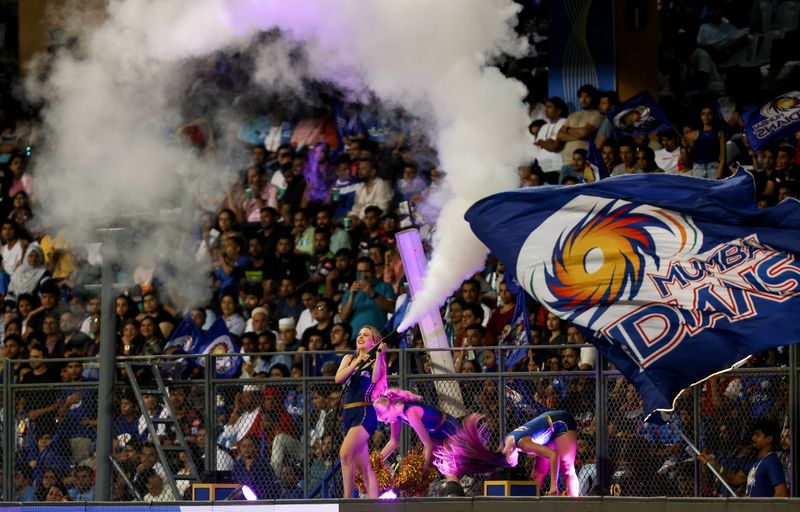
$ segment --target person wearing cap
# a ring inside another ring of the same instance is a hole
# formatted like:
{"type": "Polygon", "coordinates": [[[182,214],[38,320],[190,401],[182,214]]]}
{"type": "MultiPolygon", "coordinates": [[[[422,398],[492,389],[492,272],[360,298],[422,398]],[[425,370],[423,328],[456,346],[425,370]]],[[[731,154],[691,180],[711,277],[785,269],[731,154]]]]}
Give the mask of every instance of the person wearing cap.
{"type": "Polygon", "coordinates": [[[245,332],[253,332],[257,334],[265,332],[269,327],[269,312],[265,307],[257,306],[251,312],[251,316],[246,323],[245,332]]]}
{"type": "Polygon", "coordinates": [[[278,351],[296,351],[300,344],[299,340],[296,337],[296,322],[294,318],[290,317],[286,317],[279,320],[279,333],[277,347],[278,351]]]}
{"type": "Polygon", "coordinates": [[[377,427],[377,417],[372,401],[386,390],[386,358],[382,342],[372,364],[370,352],[381,340],[380,334],[376,328],[365,324],[359,331],[356,340],[356,352],[344,356],[335,377],[335,383],[344,385],[342,396],[344,426],[343,424],[344,438],[339,452],[341,463],[344,491],[344,498],[352,498],[355,472],[360,472],[363,478],[368,498],[374,499],[378,498],[378,484],[376,475],[370,463],[369,450],[369,441],[377,427]]]}

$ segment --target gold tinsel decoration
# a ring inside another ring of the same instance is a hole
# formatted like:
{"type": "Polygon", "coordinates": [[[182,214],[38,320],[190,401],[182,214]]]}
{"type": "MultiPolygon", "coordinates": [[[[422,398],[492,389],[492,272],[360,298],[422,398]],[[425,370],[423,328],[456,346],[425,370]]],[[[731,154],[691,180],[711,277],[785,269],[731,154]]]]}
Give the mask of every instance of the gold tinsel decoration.
{"type": "Polygon", "coordinates": [[[398,494],[407,497],[412,497],[427,496],[430,484],[441,478],[435,466],[430,467],[427,474],[423,478],[423,471],[425,464],[422,446],[417,446],[408,452],[400,464],[395,474],[392,482],[392,486],[398,494]]]}
{"type": "MultiPolygon", "coordinates": [[[[373,451],[370,455],[370,463],[376,475],[379,489],[379,496],[391,488],[392,482],[392,476],[388,464],[382,459],[379,451],[373,451]]],[[[360,494],[366,495],[367,491],[361,473],[358,471],[355,475],[355,483],[360,494]]]]}

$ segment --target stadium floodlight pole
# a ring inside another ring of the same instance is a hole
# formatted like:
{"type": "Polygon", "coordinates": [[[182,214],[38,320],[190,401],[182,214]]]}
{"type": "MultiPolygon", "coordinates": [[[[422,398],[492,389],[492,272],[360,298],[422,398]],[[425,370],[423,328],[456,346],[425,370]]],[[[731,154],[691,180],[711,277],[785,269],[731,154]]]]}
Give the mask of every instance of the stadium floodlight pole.
{"type": "Polygon", "coordinates": [[[113,415],[116,327],[113,261],[113,249],[118,233],[126,230],[122,228],[110,227],[99,229],[101,240],[102,269],[101,278],[102,282],[101,303],[101,340],[99,354],[99,377],[98,392],[96,462],[95,499],[99,501],[111,501],[111,489],[113,477],[113,469],[111,461],[111,451],[113,432],[113,415]]]}
{"type": "MultiPolygon", "coordinates": [[[[398,232],[395,236],[398,249],[403,265],[411,296],[421,290],[427,263],[418,228],[412,228],[398,232]]],[[[445,333],[442,318],[437,309],[429,312],[419,320],[419,325],[425,346],[429,349],[450,349],[445,333]]],[[[446,381],[438,380],[434,381],[442,410],[456,417],[461,417],[466,413],[461,392],[459,387],[450,385],[446,381]]],[[[433,373],[455,373],[453,358],[450,352],[442,350],[430,350],[429,355],[433,373]]]]}
{"type": "MultiPolygon", "coordinates": [[[[666,412],[662,412],[661,415],[662,419],[668,423],[671,427],[683,440],[696,456],[700,456],[701,452],[697,447],[693,441],[689,439],[687,435],[683,432],[675,420],[676,416],[679,417],[677,412],[674,416],[666,412]]],[[[708,462],[705,464],[730,494],[733,498],[737,497],[736,493],[718,471],[708,462]]]]}

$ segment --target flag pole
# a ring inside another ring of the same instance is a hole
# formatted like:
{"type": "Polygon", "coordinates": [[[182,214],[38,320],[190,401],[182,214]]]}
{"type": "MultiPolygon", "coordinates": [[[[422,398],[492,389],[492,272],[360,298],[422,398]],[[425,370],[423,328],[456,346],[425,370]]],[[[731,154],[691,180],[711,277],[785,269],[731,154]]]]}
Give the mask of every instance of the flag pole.
{"type": "MultiPolygon", "coordinates": [[[[666,412],[662,412],[661,416],[682,439],[695,454],[697,456],[701,455],[700,451],[694,443],[688,437],[674,420],[675,416],[672,415],[666,412]]],[[[737,497],[736,493],[718,471],[708,462],[705,464],[725,488],[730,493],[731,497],[737,497]]]]}

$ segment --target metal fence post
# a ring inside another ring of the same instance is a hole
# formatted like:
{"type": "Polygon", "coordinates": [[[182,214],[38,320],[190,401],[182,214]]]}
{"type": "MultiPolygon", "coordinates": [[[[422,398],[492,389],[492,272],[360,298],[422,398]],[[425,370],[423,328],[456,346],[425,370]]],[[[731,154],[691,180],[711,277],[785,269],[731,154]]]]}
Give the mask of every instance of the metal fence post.
{"type": "Polygon", "coordinates": [[[204,375],[205,399],[206,412],[207,416],[204,449],[206,454],[204,462],[204,471],[211,475],[216,469],[216,442],[217,438],[216,429],[217,424],[215,387],[213,379],[215,375],[215,362],[211,353],[202,356],[205,358],[205,366],[206,370],[204,375]]]}
{"type": "Polygon", "coordinates": [[[599,488],[604,490],[609,488],[608,442],[607,433],[607,423],[608,419],[607,408],[607,390],[604,371],[605,359],[599,350],[597,349],[595,363],[595,379],[596,383],[595,392],[595,439],[596,459],[595,463],[597,483],[596,484],[599,488]]]}
{"type": "Polygon", "coordinates": [[[499,363],[498,370],[499,368],[498,389],[498,427],[502,442],[502,440],[507,432],[505,398],[505,383],[506,379],[505,374],[505,355],[503,350],[500,350],[499,363]]]}
{"type": "Polygon", "coordinates": [[[800,454],[797,448],[798,438],[800,435],[800,420],[798,416],[800,409],[797,404],[797,400],[800,399],[800,368],[798,364],[798,357],[800,357],[800,353],[797,348],[797,344],[789,345],[789,385],[788,410],[790,434],[790,449],[789,458],[791,466],[790,483],[790,495],[794,497],[800,496],[800,491],[797,486],[800,486],[800,454]]]}
{"type": "MultiPolygon", "coordinates": [[[[693,441],[695,446],[700,447],[701,437],[701,421],[702,421],[700,404],[701,398],[701,390],[702,384],[693,385],[693,441]]],[[[696,457],[693,463],[694,477],[694,497],[700,497],[701,493],[700,472],[700,462],[696,457]]]]}
{"type": "Polygon", "coordinates": [[[303,361],[302,393],[303,399],[303,432],[302,439],[306,440],[303,444],[303,496],[307,498],[309,490],[309,475],[310,457],[309,453],[310,445],[310,424],[309,420],[311,412],[310,404],[311,400],[310,389],[308,379],[308,370],[310,367],[310,359],[306,353],[302,353],[303,361]]]}
{"type": "Polygon", "coordinates": [[[13,378],[11,367],[11,361],[7,359],[3,363],[3,416],[2,420],[3,428],[2,444],[3,454],[2,467],[4,476],[3,481],[3,498],[6,502],[15,500],[14,491],[14,469],[16,428],[14,395],[11,386],[13,378]]]}

